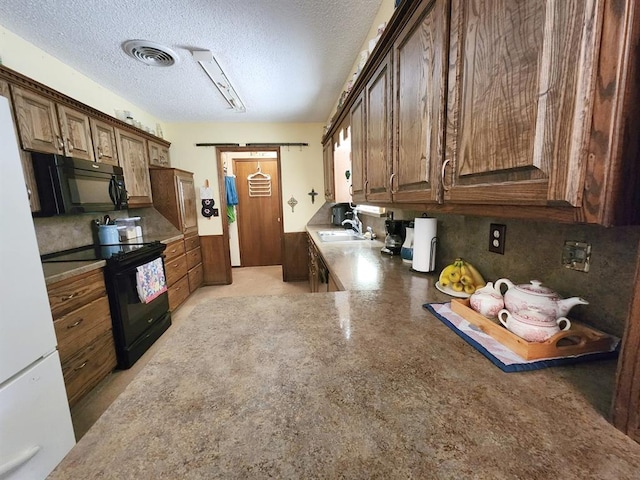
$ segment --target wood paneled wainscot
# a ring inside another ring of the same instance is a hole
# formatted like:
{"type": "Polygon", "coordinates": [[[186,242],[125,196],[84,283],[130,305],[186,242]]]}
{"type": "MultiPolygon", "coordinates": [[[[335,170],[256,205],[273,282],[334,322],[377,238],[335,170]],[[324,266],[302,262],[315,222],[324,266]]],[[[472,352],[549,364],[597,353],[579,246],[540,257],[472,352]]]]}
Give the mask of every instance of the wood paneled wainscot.
{"type": "Polygon", "coordinates": [[[68,399],[70,405],[74,405],[117,366],[109,306],[102,269],[99,269],[48,285],[48,292],[68,399]]]}

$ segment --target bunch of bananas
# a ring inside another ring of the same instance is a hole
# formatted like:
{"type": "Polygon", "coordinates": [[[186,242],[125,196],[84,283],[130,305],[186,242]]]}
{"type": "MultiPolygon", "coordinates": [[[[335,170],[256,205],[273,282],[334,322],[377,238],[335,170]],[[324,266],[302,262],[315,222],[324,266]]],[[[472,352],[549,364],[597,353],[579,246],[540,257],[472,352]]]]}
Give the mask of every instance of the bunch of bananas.
{"type": "Polygon", "coordinates": [[[482,288],[486,283],[477,269],[469,263],[457,258],[453,263],[444,268],[439,277],[440,286],[452,288],[455,292],[464,292],[468,294],[474,293],[476,289],[482,288]]]}

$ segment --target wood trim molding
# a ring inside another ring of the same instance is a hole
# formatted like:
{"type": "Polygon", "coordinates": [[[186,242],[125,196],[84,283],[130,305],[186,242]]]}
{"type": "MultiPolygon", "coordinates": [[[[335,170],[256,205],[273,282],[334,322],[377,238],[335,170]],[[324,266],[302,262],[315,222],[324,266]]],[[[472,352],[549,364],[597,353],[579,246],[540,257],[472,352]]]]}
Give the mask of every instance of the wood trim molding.
{"type": "Polygon", "coordinates": [[[171,143],[164,139],[132,126],[120,120],[55,90],[37,81],[23,75],[5,66],[0,65],[0,79],[4,79],[9,83],[30,90],[55,102],[64,105],[111,124],[115,127],[143,137],[169,148],[171,143]]]}

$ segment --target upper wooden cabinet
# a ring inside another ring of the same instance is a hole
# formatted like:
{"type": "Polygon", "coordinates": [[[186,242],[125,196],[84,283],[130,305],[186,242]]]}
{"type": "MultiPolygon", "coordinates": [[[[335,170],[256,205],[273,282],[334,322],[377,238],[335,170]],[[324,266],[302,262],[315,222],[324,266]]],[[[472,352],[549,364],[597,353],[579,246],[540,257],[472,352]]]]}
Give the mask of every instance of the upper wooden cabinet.
{"type": "Polygon", "coordinates": [[[358,203],[366,201],[365,192],[365,150],[366,146],[365,113],[364,92],[361,93],[352,106],[350,113],[351,137],[351,154],[352,158],[351,177],[351,192],[353,202],[358,203]]]}
{"type": "Polygon", "coordinates": [[[90,123],[88,115],[63,105],[57,105],[57,109],[63,141],[65,155],[71,157],[92,161],[94,160],[93,141],[92,143],[90,123]]]}
{"type": "Polygon", "coordinates": [[[334,190],[334,185],[335,181],[334,176],[334,159],[333,155],[334,143],[331,140],[323,145],[323,157],[324,179],[325,188],[324,195],[326,201],[331,202],[335,201],[334,190]]]}
{"type": "Polygon", "coordinates": [[[60,154],[64,153],[64,145],[59,126],[56,110],[56,105],[54,101],[25,89],[13,85],[11,90],[15,111],[19,136],[23,149],[47,153],[60,154]]]}
{"type": "MultiPolygon", "coordinates": [[[[20,149],[19,151],[22,168],[30,205],[31,212],[36,212],[40,210],[40,205],[35,177],[32,163],[30,153],[20,149]]],[[[12,101],[9,84],[1,79],[0,81],[0,95],[8,99],[10,107],[12,105],[12,101]]],[[[14,125],[17,123],[15,117],[13,107],[11,109],[14,125]]],[[[16,139],[19,145],[20,144],[20,140],[16,126],[16,139]]]]}
{"type": "Polygon", "coordinates": [[[392,87],[391,72],[391,55],[388,54],[365,88],[365,129],[366,133],[365,146],[366,197],[368,201],[379,201],[386,202],[391,200],[390,178],[391,174],[391,141],[392,137],[391,118],[392,87]]]}
{"type": "Polygon", "coordinates": [[[149,159],[149,163],[151,166],[170,167],[169,148],[164,145],[148,140],[149,159]]]}
{"type": "Polygon", "coordinates": [[[166,168],[150,167],[150,172],[154,203],[154,207],[177,228],[185,234],[197,232],[197,211],[195,187],[193,173],[173,168],[166,168]]]}
{"type": "Polygon", "coordinates": [[[640,224],[640,136],[629,133],[640,130],[640,95],[637,47],[640,42],[640,11],[633,1],[580,0],[552,1],[423,0],[401,2],[324,139],[332,137],[345,117],[352,123],[353,187],[355,202],[422,205],[436,212],[610,225],[640,224]],[[384,132],[391,134],[392,164],[385,155],[390,143],[384,132]],[[391,113],[386,92],[391,86],[393,94],[391,113]]]}
{"type": "Polygon", "coordinates": [[[113,165],[118,166],[119,163],[114,126],[108,123],[94,118],[90,118],[91,131],[93,142],[94,157],[96,161],[113,165]]]}
{"type": "Polygon", "coordinates": [[[452,10],[450,63],[450,86],[447,140],[447,177],[445,181],[445,201],[472,203],[544,205],[550,202],[576,206],[581,205],[592,104],[590,97],[594,88],[600,16],[596,10],[597,2],[536,0],[514,3],[507,8],[500,2],[454,0],[452,10]]]}
{"type": "Polygon", "coordinates": [[[130,207],[152,206],[152,193],[149,174],[148,163],[148,156],[146,140],[142,137],[120,129],[115,128],[117,148],[120,159],[120,165],[123,169],[126,189],[128,194],[128,203],[130,207]]]}
{"type": "Polygon", "coordinates": [[[444,128],[446,108],[446,82],[449,34],[449,0],[437,0],[433,2],[423,2],[399,34],[393,45],[394,78],[393,119],[395,137],[393,143],[393,160],[391,188],[394,203],[438,202],[440,190],[440,170],[444,155],[444,128]]]}

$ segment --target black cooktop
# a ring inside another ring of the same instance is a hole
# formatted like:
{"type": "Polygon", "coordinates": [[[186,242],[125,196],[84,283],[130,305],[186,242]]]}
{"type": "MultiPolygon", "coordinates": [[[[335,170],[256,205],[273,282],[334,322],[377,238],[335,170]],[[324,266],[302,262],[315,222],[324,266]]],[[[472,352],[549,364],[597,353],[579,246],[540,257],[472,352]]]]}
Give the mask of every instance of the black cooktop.
{"type": "Polygon", "coordinates": [[[162,252],[166,246],[158,241],[152,242],[128,243],[123,243],[104,245],[89,245],[67,250],[44,255],[40,256],[43,263],[65,262],[95,261],[97,260],[120,261],[131,256],[137,256],[140,254],[146,254],[157,251],[162,252]]]}

